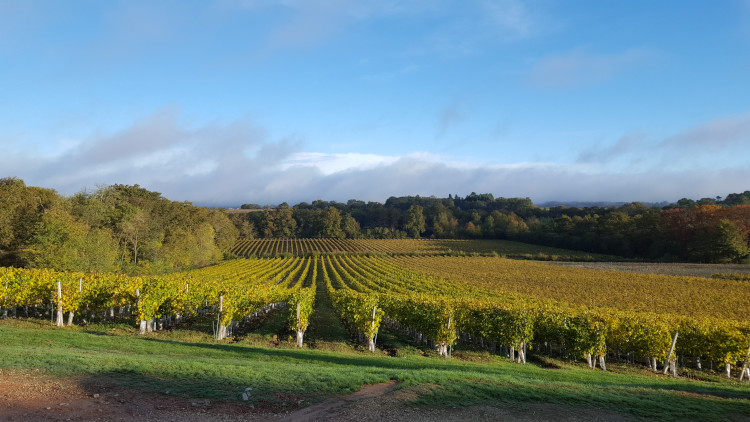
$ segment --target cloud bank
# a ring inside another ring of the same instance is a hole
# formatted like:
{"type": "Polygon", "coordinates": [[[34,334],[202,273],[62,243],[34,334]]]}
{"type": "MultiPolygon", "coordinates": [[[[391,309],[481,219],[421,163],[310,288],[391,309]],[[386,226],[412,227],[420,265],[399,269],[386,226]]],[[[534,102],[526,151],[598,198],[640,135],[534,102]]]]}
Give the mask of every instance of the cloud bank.
{"type": "MultiPolygon", "coordinates": [[[[0,158],[3,176],[18,176],[31,185],[49,187],[69,195],[84,189],[113,183],[136,184],[157,191],[174,200],[189,200],[201,205],[236,206],[248,202],[266,204],[310,202],[316,199],[344,201],[351,199],[383,201],[390,196],[466,194],[470,192],[487,192],[506,197],[528,197],[537,202],[553,200],[602,201],[670,201],[684,197],[701,198],[748,190],[750,166],[744,165],[711,170],[697,168],[608,171],[607,162],[614,157],[640,150],[646,155],[650,150],[643,148],[645,135],[627,135],[612,146],[586,153],[575,163],[472,164],[426,153],[416,153],[404,156],[356,153],[328,153],[304,151],[304,142],[293,138],[271,139],[263,130],[247,119],[192,128],[181,121],[179,110],[167,107],[116,133],[102,134],[74,142],[67,141],[60,152],[45,157],[25,155],[21,152],[9,152],[0,158]]],[[[698,154],[704,146],[746,146],[750,131],[745,114],[709,122],[661,141],[658,146],[698,154]],[[719,133],[723,140],[711,141],[719,133]]]]}

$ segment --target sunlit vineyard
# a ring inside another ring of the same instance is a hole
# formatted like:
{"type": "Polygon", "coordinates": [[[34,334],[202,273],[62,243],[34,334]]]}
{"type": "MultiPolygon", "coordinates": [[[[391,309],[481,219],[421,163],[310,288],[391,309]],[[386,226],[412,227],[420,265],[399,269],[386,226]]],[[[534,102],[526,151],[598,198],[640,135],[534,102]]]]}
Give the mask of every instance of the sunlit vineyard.
{"type": "Polygon", "coordinates": [[[525,363],[526,353],[547,353],[574,359],[586,358],[591,366],[606,368],[605,356],[623,356],[644,361],[652,368],[673,366],[677,357],[700,368],[701,361],[726,365],[742,365],[750,356],[750,299],[747,281],[649,275],[559,267],[543,263],[476,256],[439,256],[424,252],[441,243],[428,241],[374,242],[381,253],[343,253],[346,247],[353,248],[370,242],[319,240],[257,241],[254,247],[275,248],[263,253],[278,254],[281,247],[292,251],[286,257],[238,259],[202,269],[163,276],[127,277],[119,275],[63,273],[42,270],[0,269],[0,280],[5,281],[1,304],[5,317],[44,310],[57,315],[57,325],[65,326],[64,313],[68,313],[68,323],[85,323],[87,318],[130,318],[142,333],[178,323],[191,316],[210,318],[217,341],[231,335],[234,328],[271,308],[286,308],[289,330],[297,333],[297,344],[301,348],[316,300],[329,300],[341,321],[359,341],[375,352],[381,326],[435,349],[441,356],[450,357],[452,348],[460,343],[473,343],[525,363]],[[410,256],[392,251],[409,244],[422,246],[421,252],[410,256]],[[304,256],[308,250],[325,247],[327,253],[304,256]]]}
{"type": "Polygon", "coordinates": [[[132,277],[110,274],[63,273],[46,270],[33,270],[0,268],[0,278],[4,283],[1,303],[4,317],[30,314],[39,308],[53,307],[57,316],[56,324],[60,326],[73,324],[74,320],[85,323],[86,319],[103,319],[128,316],[138,321],[142,333],[159,329],[177,322],[192,314],[213,315],[216,322],[214,335],[219,339],[226,337],[241,320],[269,306],[300,304],[301,313],[292,312],[289,325],[297,330],[304,332],[314,299],[317,260],[296,257],[292,258],[235,260],[207,268],[164,276],[132,277]]]}
{"type": "Polygon", "coordinates": [[[397,255],[460,255],[464,254],[497,255],[546,260],[558,259],[592,261],[607,258],[601,255],[503,240],[418,239],[338,239],[318,238],[312,239],[290,238],[288,239],[262,239],[240,240],[230,249],[230,253],[240,257],[273,257],[283,255],[301,256],[315,254],[328,254],[339,253],[397,255]]]}
{"type": "Polygon", "coordinates": [[[512,356],[515,350],[522,352],[531,344],[569,353],[573,356],[599,357],[602,362],[608,351],[640,356],[656,368],[656,360],[673,360],[677,353],[693,357],[699,365],[700,357],[730,365],[748,358],[750,343],[750,325],[745,317],[750,309],[745,288],[730,289],[719,281],[707,287],[716,289],[716,299],[733,296],[723,302],[734,309],[706,313],[700,278],[675,279],[663,276],[643,277],[627,295],[616,295],[615,290],[629,290],[627,277],[606,281],[617,273],[570,269],[559,284],[554,281],[556,268],[542,264],[489,258],[407,257],[383,258],[336,256],[324,256],[323,275],[340,313],[370,341],[380,320],[375,308],[381,309],[387,321],[401,329],[434,342],[443,353],[459,339],[469,340],[478,338],[504,350],[512,356]],[[678,288],[688,292],[668,299],[658,307],[644,306],[635,313],[630,302],[633,298],[663,295],[669,297],[678,288]],[[616,296],[604,306],[589,303],[592,297],[602,299],[608,290],[616,296]],[[550,287],[547,296],[528,294],[535,289],[544,290],[550,287]],[[670,343],[680,331],[682,338],[670,352],[670,343]],[[514,284],[529,285],[523,289],[508,288],[514,284]],[[506,288],[497,288],[502,278],[506,288]],[[695,303],[679,304],[692,299],[695,303]]]}
{"type": "Polygon", "coordinates": [[[537,298],[558,300],[593,307],[610,307],[625,310],[665,313],[697,317],[710,316],[746,321],[750,310],[750,283],[730,280],[651,274],[642,274],[555,266],[545,263],[484,257],[394,257],[389,259],[394,265],[434,276],[461,282],[500,293],[508,292],[537,298]]]}

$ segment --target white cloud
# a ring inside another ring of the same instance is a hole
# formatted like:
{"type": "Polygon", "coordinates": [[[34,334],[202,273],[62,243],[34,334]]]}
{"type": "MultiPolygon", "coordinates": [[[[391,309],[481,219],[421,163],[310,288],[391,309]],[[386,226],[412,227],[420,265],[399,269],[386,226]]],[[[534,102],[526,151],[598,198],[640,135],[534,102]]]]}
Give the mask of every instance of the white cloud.
{"type": "Polygon", "coordinates": [[[383,201],[390,196],[412,195],[445,196],[449,193],[490,192],[497,196],[514,197],[529,197],[538,202],[550,200],[567,200],[650,201],[675,200],[680,197],[699,197],[746,190],[746,181],[750,175],[750,168],[740,168],[711,171],[661,171],[622,173],[590,172],[576,165],[530,163],[511,165],[469,166],[404,157],[393,162],[361,169],[350,168],[344,171],[325,174],[314,166],[297,166],[276,172],[269,183],[252,190],[254,202],[291,203],[321,199],[345,201],[351,199],[383,201]]]}
{"type": "Polygon", "coordinates": [[[400,158],[396,156],[388,156],[373,154],[351,153],[340,153],[330,154],[310,152],[300,152],[292,155],[280,165],[281,170],[285,171],[292,167],[315,167],[322,175],[329,175],[343,171],[369,169],[379,166],[391,164],[400,158]]]}
{"type": "MultiPolygon", "coordinates": [[[[611,146],[592,153],[577,163],[478,163],[422,152],[403,155],[368,153],[327,153],[304,151],[302,141],[293,138],[270,141],[264,131],[245,118],[229,123],[190,127],[182,122],[177,109],[163,109],[117,132],[95,136],[78,142],[72,141],[56,155],[42,156],[10,150],[0,157],[0,165],[6,176],[18,176],[31,185],[50,187],[66,194],[103,184],[137,184],[162,193],[172,200],[187,200],[206,205],[236,206],[243,203],[295,203],[319,199],[344,201],[352,199],[383,201],[390,196],[464,194],[473,191],[508,197],[529,197],[538,202],[553,200],[663,201],[686,197],[703,197],[747,190],[750,168],[745,157],[740,165],[729,163],[722,169],[705,169],[698,166],[633,168],[615,169],[605,163],[597,166],[597,160],[665,153],[648,147],[642,135],[626,136],[611,146]]],[[[748,115],[742,114],[701,125],[671,138],[664,148],[678,149],[685,145],[697,151],[718,133],[732,140],[725,147],[739,146],[744,152],[748,115]]]]}
{"type": "Polygon", "coordinates": [[[723,150],[739,146],[750,147],[750,111],[736,115],[718,118],[678,134],[663,141],[662,146],[670,149],[711,150],[723,150]]]}

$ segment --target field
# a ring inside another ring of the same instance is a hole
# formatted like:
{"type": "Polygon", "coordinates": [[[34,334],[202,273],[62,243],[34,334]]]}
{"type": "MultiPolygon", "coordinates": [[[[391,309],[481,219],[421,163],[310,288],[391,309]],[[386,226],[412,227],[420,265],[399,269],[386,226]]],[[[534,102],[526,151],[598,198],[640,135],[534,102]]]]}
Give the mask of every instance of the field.
{"type": "MultiPolygon", "coordinates": [[[[630,272],[608,270],[612,266],[631,269],[638,268],[640,264],[618,263],[599,263],[569,264],[561,268],[545,263],[507,260],[498,258],[450,257],[397,257],[389,259],[394,265],[434,276],[463,282],[487,289],[546,299],[553,299],[593,307],[610,307],[628,310],[663,313],[691,316],[705,316],[708,308],[712,316],[738,320],[746,320],[750,302],[750,297],[747,293],[750,286],[747,282],[687,276],[672,276],[647,272],[635,274],[630,272]],[[604,269],[579,270],[584,265],[604,269]],[[714,305],[721,302],[720,308],[714,305]]],[[[687,267],[688,271],[695,273],[695,268],[687,267]]],[[[677,267],[670,263],[670,268],[677,267]]]]}
{"type": "Polygon", "coordinates": [[[414,239],[254,239],[250,240],[241,240],[229,251],[239,257],[272,257],[281,255],[340,254],[421,255],[496,255],[517,258],[544,260],[589,261],[613,260],[615,257],[570,250],[528,244],[504,240],[414,239]]]}
{"type": "MultiPolygon", "coordinates": [[[[5,285],[0,332],[0,406],[12,420],[100,420],[147,418],[151,420],[198,420],[207,413],[218,420],[263,420],[279,415],[288,420],[423,420],[502,419],[525,420],[750,420],[750,385],[745,378],[750,342],[748,281],[570,268],[546,263],[479,255],[491,249],[483,242],[462,241],[463,254],[436,252],[440,241],[412,241],[391,243],[358,241],[365,251],[333,249],[321,252],[272,246],[275,257],[228,260],[220,265],[159,277],[61,273],[39,270],[0,269],[5,285]]],[[[742,268],[733,267],[730,273],[743,274],[742,268]]]]}
{"type": "Polygon", "coordinates": [[[719,274],[743,274],[746,278],[750,273],[750,265],[746,264],[709,264],[687,263],[646,263],[624,262],[555,262],[556,265],[581,268],[650,274],[657,274],[683,276],[705,277],[709,278],[719,274]]]}

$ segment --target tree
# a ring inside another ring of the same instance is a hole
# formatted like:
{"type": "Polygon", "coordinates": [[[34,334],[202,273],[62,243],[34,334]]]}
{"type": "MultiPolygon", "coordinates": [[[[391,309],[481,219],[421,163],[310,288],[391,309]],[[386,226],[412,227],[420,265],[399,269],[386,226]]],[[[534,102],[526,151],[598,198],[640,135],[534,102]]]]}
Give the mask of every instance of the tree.
{"type": "Polygon", "coordinates": [[[118,269],[116,264],[118,255],[118,246],[110,230],[106,228],[91,228],[86,235],[85,242],[82,252],[84,258],[78,270],[90,272],[112,272],[118,269]]]}
{"type": "Polygon", "coordinates": [[[0,183],[0,256],[4,265],[25,265],[23,250],[28,246],[36,232],[37,226],[45,212],[62,203],[64,199],[53,190],[27,186],[22,180],[15,178],[1,178],[0,183]]]}
{"type": "Polygon", "coordinates": [[[242,218],[238,219],[232,218],[235,226],[238,230],[238,236],[244,239],[253,239],[258,236],[254,224],[246,219],[242,218]]]}
{"type": "Polygon", "coordinates": [[[222,252],[228,251],[235,243],[239,235],[239,231],[228,217],[226,213],[220,210],[212,210],[209,214],[207,220],[213,228],[214,234],[214,242],[217,248],[222,252]]]}
{"type": "Polygon", "coordinates": [[[109,230],[96,228],[92,229],[84,223],[76,220],[68,211],[65,206],[60,205],[52,208],[43,214],[40,221],[36,224],[31,241],[24,250],[29,266],[39,268],[49,268],[62,271],[89,271],[102,272],[116,270],[117,246],[109,230]]]}
{"type": "Polygon", "coordinates": [[[139,249],[151,238],[148,221],[148,218],[145,212],[141,210],[136,210],[127,220],[123,221],[122,228],[122,232],[126,241],[130,246],[132,253],[133,264],[137,267],[139,254],[139,249]]]}
{"type": "Polygon", "coordinates": [[[466,234],[470,237],[479,237],[481,234],[481,227],[477,227],[472,221],[468,221],[470,222],[467,222],[465,228],[466,234]]]}
{"type": "Polygon", "coordinates": [[[726,261],[739,263],[745,261],[750,255],[750,247],[747,240],[735,223],[723,218],[718,224],[714,235],[716,257],[718,261],[726,261]]]}
{"type": "Polygon", "coordinates": [[[297,227],[297,223],[293,217],[293,211],[287,203],[283,203],[272,211],[269,219],[272,223],[273,229],[271,230],[274,237],[285,238],[294,237],[297,227]]]}
{"type": "Polygon", "coordinates": [[[574,226],[573,221],[570,216],[566,214],[561,216],[554,220],[554,228],[555,232],[563,234],[571,232],[574,226]]]}
{"type": "Polygon", "coordinates": [[[413,205],[408,208],[406,218],[406,222],[404,225],[404,230],[408,233],[410,237],[415,238],[419,238],[421,234],[425,231],[426,225],[424,216],[423,211],[423,207],[419,205],[413,205]]]}
{"type": "Polygon", "coordinates": [[[432,227],[434,236],[440,238],[451,238],[455,236],[455,232],[458,225],[458,221],[449,209],[443,206],[440,206],[434,218],[432,227]]]}
{"type": "Polygon", "coordinates": [[[344,233],[347,238],[355,238],[360,237],[361,231],[359,223],[350,214],[346,214],[342,217],[341,226],[344,233]]]}
{"type": "Polygon", "coordinates": [[[61,207],[54,207],[44,214],[35,227],[31,242],[25,252],[29,266],[37,268],[48,268],[63,271],[72,271],[79,268],[81,258],[79,254],[85,243],[87,227],[83,224],[75,221],[67,211],[61,207]]]}
{"type": "Polygon", "coordinates": [[[322,216],[322,229],[320,235],[327,238],[344,238],[344,233],[341,228],[341,221],[342,223],[341,215],[338,209],[332,206],[327,208],[327,209],[322,216]]]}

